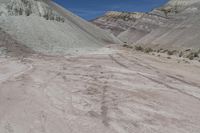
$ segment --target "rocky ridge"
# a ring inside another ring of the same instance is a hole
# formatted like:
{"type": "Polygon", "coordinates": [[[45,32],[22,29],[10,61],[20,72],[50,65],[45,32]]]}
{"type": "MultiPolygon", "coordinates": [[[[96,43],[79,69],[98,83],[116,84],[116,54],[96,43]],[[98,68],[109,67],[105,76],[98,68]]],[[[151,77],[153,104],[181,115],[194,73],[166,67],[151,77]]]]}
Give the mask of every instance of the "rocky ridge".
{"type": "Polygon", "coordinates": [[[134,12],[136,13],[120,12],[114,11],[110,11],[106,13],[105,16],[100,17],[92,21],[92,23],[93,23],[98,26],[102,28],[103,29],[108,30],[113,33],[113,34],[117,36],[118,35],[122,32],[127,30],[129,27],[133,26],[136,20],[140,18],[145,14],[143,13],[138,13],[134,12]]]}

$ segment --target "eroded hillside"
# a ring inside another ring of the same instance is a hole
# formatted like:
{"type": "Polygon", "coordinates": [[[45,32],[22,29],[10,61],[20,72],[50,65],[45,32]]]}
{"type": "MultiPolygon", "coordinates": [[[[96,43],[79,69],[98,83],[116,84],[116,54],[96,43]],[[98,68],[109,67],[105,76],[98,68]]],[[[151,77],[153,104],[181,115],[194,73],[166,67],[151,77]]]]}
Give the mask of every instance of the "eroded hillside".
{"type": "Polygon", "coordinates": [[[68,11],[58,5],[52,1],[48,0],[0,0],[0,26],[1,30],[18,42],[18,44],[24,45],[34,51],[46,54],[59,54],[76,53],[93,50],[97,48],[101,47],[109,43],[121,43],[118,39],[101,29],[89,23],[68,11]]]}
{"type": "MultiPolygon", "coordinates": [[[[193,49],[200,48],[199,42],[200,34],[199,24],[200,16],[200,0],[170,0],[167,4],[148,13],[143,14],[142,16],[131,22],[124,20],[123,21],[119,18],[113,17],[114,20],[110,21],[108,14],[93,21],[99,25],[99,23],[103,22],[104,28],[110,30],[110,25],[115,25],[115,21],[116,22],[120,20],[120,26],[116,26],[115,29],[119,27],[127,26],[127,22],[132,24],[125,30],[117,34],[118,38],[124,42],[131,44],[136,44],[141,45],[145,47],[159,48],[172,49],[186,49],[190,48],[193,49]],[[106,22],[101,21],[103,18],[106,22]]],[[[130,13],[122,13],[127,15],[130,13]]]]}

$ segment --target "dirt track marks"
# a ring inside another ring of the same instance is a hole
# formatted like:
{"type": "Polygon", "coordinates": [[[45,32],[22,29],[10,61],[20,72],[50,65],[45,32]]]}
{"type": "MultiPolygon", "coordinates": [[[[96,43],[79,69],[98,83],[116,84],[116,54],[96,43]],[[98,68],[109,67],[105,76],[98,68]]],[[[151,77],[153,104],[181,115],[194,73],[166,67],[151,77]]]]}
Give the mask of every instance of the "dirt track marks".
{"type": "MultiPolygon", "coordinates": [[[[191,83],[175,77],[173,76],[167,75],[162,72],[158,71],[160,70],[156,68],[151,66],[146,66],[149,64],[146,64],[144,65],[135,60],[131,59],[131,60],[121,54],[117,54],[117,58],[111,55],[108,56],[112,59],[110,60],[112,60],[119,65],[124,68],[129,70],[133,70],[135,65],[137,65],[144,68],[144,70],[147,69],[154,72],[156,75],[157,73],[158,79],[162,79],[163,80],[158,80],[149,76],[147,76],[143,74],[138,72],[137,74],[152,81],[153,82],[157,83],[158,84],[163,85],[169,89],[175,90],[179,92],[194,98],[200,101],[200,98],[189,93],[183,90],[180,89],[182,88],[178,88],[171,86],[173,85],[168,85],[170,84],[169,81],[166,80],[166,78],[170,78],[174,80],[178,81],[184,84],[186,84],[190,86],[200,88],[199,85],[195,84],[196,83],[191,83]],[[130,65],[131,63],[131,66],[126,65],[123,63],[122,63],[124,61],[129,62],[128,64],[130,65]]],[[[146,63],[144,62],[143,62],[141,63],[146,63]]]]}

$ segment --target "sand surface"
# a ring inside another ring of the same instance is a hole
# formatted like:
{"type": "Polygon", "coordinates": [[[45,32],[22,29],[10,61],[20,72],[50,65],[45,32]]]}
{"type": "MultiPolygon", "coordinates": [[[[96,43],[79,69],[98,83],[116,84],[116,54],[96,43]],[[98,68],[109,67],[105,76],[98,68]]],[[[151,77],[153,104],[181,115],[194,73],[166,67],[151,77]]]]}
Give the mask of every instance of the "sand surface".
{"type": "Polygon", "coordinates": [[[189,64],[183,62],[177,63],[177,59],[171,59],[123,50],[110,50],[105,48],[95,53],[62,57],[32,56],[19,60],[12,57],[0,57],[0,133],[199,133],[200,129],[200,63],[194,61],[189,64]]]}

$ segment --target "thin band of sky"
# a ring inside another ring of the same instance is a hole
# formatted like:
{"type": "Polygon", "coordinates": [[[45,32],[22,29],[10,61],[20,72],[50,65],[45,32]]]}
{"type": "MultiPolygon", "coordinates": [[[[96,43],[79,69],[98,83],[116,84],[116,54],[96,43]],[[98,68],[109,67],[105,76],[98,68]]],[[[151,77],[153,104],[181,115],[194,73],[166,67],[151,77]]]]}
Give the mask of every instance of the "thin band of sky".
{"type": "Polygon", "coordinates": [[[166,3],[169,0],[53,0],[57,3],[61,5],[72,12],[87,20],[95,19],[96,18],[102,15],[107,11],[118,11],[137,12],[147,12],[166,3]]]}

